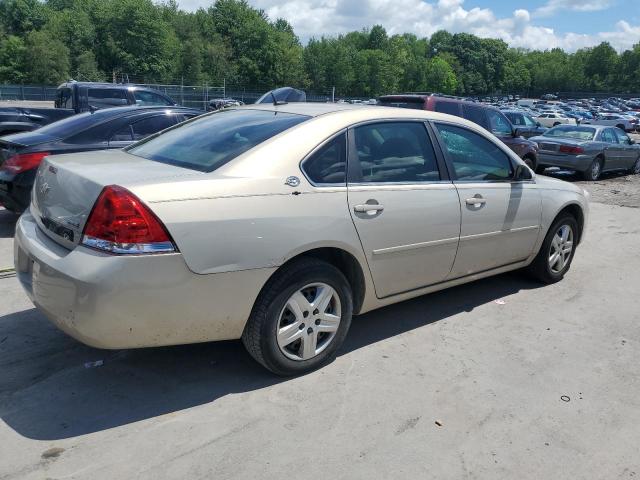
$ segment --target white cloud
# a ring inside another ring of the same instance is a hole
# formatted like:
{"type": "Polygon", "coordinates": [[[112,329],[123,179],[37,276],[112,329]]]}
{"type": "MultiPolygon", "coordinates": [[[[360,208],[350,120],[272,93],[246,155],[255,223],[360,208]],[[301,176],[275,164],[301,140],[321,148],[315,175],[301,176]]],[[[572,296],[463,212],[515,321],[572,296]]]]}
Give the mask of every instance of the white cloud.
{"type": "Polygon", "coordinates": [[[548,0],[546,4],[535,11],[535,15],[541,17],[546,16],[550,16],[562,10],[579,11],[585,12],[605,10],[613,4],[613,0],[548,0]]]}
{"type": "MultiPolygon", "coordinates": [[[[303,42],[310,38],[338,34],[370,27],[376,24],[382,24],[390,34],[410,32],[420,36],[430,36],[436,31],[444,29],[453,33],[468,32],[482,37],[501,38],[511,46],[535,49],[547,49],[558,47],[571,51],[608,41],[619,50],[627,49],[640,40],[640,25],[632,25],[625,21],[618,22],[611,31],[596,32],[592,34],[559,33],[531,19],[563,10],[590,11],[606,9],[613,0],[550,0],[533,14],[524,9],[516,9],[511,16],[497,17],[491,9],[475,7],[468,9],[464,8],[463,0],[249,0],[252,6],[262,9],[273,19],[281,17],[287,19],[303,42]]],[[[200,6],[208,7],[213,0],[183,0],[178,3],[182,8],[194,10],[200,6]]]]}

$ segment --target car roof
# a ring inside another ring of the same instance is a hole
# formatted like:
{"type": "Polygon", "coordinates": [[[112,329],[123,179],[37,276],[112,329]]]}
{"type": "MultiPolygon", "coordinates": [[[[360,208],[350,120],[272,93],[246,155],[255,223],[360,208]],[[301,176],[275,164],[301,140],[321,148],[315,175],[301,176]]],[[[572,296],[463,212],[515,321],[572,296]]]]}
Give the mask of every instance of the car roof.
{"type": "Polygon", "coordinates": [[[428,110],[399,108],[374,105],[360,105],[329,103],[301,103],[275,104],[253,104],[230,108],[234,109],[251,109],[296,114],[319,118],[330,115],[339,115],[348,123],[347,119],[357,122],[382,119],[420,119],[452,122],[475,129],[482,129],[478,125],[461,117],[428,110]]]}

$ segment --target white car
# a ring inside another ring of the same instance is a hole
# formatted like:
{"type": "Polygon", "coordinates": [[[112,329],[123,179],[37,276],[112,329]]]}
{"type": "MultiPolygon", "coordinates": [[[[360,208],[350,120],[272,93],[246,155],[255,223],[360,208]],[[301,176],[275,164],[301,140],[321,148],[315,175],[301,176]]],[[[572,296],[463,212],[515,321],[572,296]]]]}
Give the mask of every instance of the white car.
{"type": "Polygon", "coordinates": [[[548,112],[542,114],[539,116],[534,118],[537,122],[544,126],[550,128],[562,124],[567,124],[576,125],[576,119],[567,117],[560,113],[554,112],[548,112]]]}
{"type": "Polygon", "coordinates": [[[602,114],[598,119],[588,120],[582,123],[588,124],[609,126],[613,126],[625,131],[631,131],[635,129],[636,125],[631,121],[629,117],[618,114],[612,113],[608,113],[606,114],[602,114]]]}

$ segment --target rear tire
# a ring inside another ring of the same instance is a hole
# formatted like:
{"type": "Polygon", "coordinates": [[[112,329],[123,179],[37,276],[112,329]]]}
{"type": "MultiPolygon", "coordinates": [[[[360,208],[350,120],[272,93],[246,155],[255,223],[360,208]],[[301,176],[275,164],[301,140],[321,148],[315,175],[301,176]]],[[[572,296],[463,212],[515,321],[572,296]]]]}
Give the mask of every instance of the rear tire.
{"type": "Polygon", "coordinates": [[[562,279],[569,269],[574,256],[577,244],[578,232],[578,225],[576,220],[571,214],[564,214],[556,219],[550,228],[537,255],[531,264],[526,268],[527,272],[530,276],[543,283],[548,284],[556,283],[562,279]],[[553,257],[557,252],[560,257],[553,257]],[[566,239],[563,238],[566,232],[566,239]]]}
{"type": "Polygon", "coordinates": [[[242,336],[243,344],[254,359],[276,375],[287,376],[303,374],[325,365],[334,359],[349,330],[353,309],[352,290],[345,276],[331,264],[311,258],[302,258],[286,266],[274,275],[263,289],[255,303],[242,336]],[[322,296],[330,297],[325,307],[322,301],[322,296]],[[333,331],[326,331],[335,327],[333,331]]]}
{"type": "Polygon", "coordinates": [[[593,161],[591,165],[588,170],[582,172],[585,179],[589,181],[595,181],[599,179],[602,172],[603,165],[603,161],[601,157],[596,157],[593,161]]]}
{"type": "Polygon", "coordinates": [[[639,156],[633,166],[630,168],[629,173],[630,174],[635,174],[633,175],[640,174],[640,156],[639,156]]]}

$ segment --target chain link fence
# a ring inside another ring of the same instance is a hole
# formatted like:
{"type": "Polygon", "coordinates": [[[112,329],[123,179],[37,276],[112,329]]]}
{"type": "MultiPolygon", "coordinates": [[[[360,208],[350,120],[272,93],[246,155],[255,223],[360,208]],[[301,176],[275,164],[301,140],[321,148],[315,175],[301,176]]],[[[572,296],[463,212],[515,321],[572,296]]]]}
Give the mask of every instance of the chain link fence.
{"type": "MultiPolygon", "coordinates": [[[[171,97],[180,105],[198,109],[205,110],[210,100],[224,98],[232,98],[247,104],[253,103],[265,93],[275,87],[263,87],[236,85],[190,85],[172,84],[138,83],[133,85],[149,87],[159,91],[171,97]]],[[[22,85],[0,84],[0,101],[54,101],[57,87],[48,85],[22,85]]],[[[307,102],[327,102],[336,101],[340,99],[334,95],[333,89],[329,88],[325,91],[313,91],[305,90],[307,95],[307,102]]],[[[363,97],[348,97],[347,100],[368,100],[363,97]]]]}

